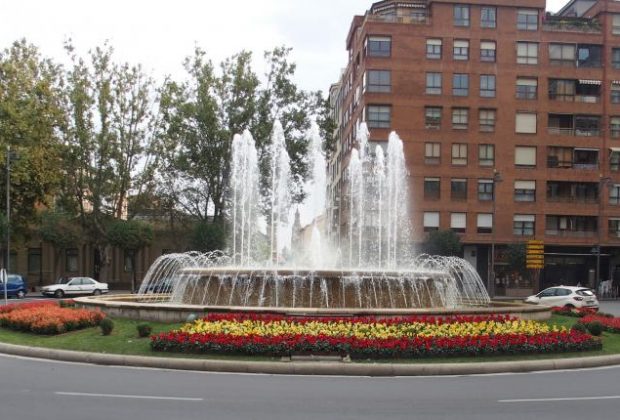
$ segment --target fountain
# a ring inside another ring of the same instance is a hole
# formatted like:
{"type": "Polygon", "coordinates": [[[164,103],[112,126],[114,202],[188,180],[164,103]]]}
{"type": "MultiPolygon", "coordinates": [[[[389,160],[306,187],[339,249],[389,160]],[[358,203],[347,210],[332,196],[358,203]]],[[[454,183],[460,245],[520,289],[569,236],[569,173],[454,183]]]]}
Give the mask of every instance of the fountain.
{"type": "MultiPolygon", "coordinates": [[[[342,209],[345,231],[340,248],[331,247],[316,218],[325,207],[325,162],[317,129],[314,125],[307,134],[311,178],[305,186],[309,203],[312,234],[301,252],[282,252],[303,245],[290,239],[291,184],[290,164],[282,125],[275,122],[264,168],[269,168],[268,183],[261,196],[258,154],[254,140],[248,131],[234,137],[232,147],[229,220],[231,229],[228,252],[167,254],[157,259],[147,272],[137,295],[131,297],[132,304],[122,303],[123,298],[113,299],[115,308],[138,305],[133,314],[145,319],[145,305],[155,305],[178,314],[176,318],[166,316],[162,319],[179,320],[188,313],[199,311],[283,311],[287,313],[305,313],[371,314],[386,316],[416,313],[462,313],[507,312],[502,308],[491,307],[489,297],[479,275],[471,265],[461,258],[415,255],[411,232],[407,194],[408,176],[402,141],[395,132],[391,132],[385,149],[380,143],[371,154],[368,129],[363,122],[357,130],[357,147],[352,150],[346,174],[348,187],[343,194],[342,209]],[[157,296],[148,293],[157,290],[157,296]]],[[[541,312],[522,308],[507,313],[541,312]]]]}

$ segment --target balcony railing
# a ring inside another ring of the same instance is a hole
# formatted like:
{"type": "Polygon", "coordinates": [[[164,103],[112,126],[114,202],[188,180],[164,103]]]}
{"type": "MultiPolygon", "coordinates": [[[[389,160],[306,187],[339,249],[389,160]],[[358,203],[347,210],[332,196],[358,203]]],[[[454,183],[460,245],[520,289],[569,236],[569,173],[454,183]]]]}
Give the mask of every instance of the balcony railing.
{"type": "Polygon", "coordinates": [[[590,238],[596,236],[597,232],[595,231],[577,231],[558,229],[546,229],[545,234],[549,236],[565,237],[580,238],[590,238]]]}
{"type": "Polygon", "coordinates": [[[598,199],[593,197],[585,197],[573,196],[560,195],[556,196],[547,196],[547,202],[573,203],[592,204],[598,203],[598,199]]]}
{"type": "Polygon", "coordinates": [[[566,32],[602,33],[600,22],[596,19],[586,18],[576,18],[562,17],[546,16],[542,26],[544,31],[566,32]]]}
{"type": "Polygon", "coordinates": [[[586,137],[595,137],[600,136],[601,128],[593,128],[589,129],[581,128],[571,128],[553,127],[549,126],[548,129],[548,134],[559,135],[564,135],[586,137]]]}
{"type": "Polygon", "coordinates": [[[549,126],[551,127],[548,127],[548,132],[549,134],[558,135],[570,135],[570,136],[574,135],[574,130],[573,128],[569,128],[553,127],[549,126]]]}
{"type": "Polygon", "coordinates": [[[430,24],[430,20],[429,16],[425,15],[404,16],[384,15],[372,14],[368,14],[366,18],[367,21],[378,22],[398,23],[405,24],[422,25],[426,25],[430,24]]]}

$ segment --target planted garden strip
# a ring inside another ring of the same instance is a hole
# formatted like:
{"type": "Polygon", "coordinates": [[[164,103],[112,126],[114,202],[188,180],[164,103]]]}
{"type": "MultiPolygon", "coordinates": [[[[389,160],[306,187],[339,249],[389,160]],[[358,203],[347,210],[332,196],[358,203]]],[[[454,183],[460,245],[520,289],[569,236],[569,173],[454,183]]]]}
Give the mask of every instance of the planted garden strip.
{"type": "Polygon", "coordinates": [[[601,323],[605,331],[616,333],[620,333],[620,317],[611,317],[596,315],[587,315],[583,317],[577,322],[587,325],[592,322],[596,322],[597,321],[601,323]]]}
{"type": "Polygon", "coordinates": [[[35,304],[23,304],[14,306],[7,311],[0,312],[0,326],[17,331],[49,335],[60,334],[69,331],[96,326],[105,316],[104,312],[84,309],[77,309],[65,307],[61,307],[55,302],[38,302],[35,304]]]}
{"type": "Polygon", "coordinates": [[[424,323],[421,318],[383,321],[368,318],[360,319],[346,319],[335,318],[323,319],[274,316],[240,316],[236,318],[233,313],[222,316],[215,314],[185,325],[179,330],[159,334],[151,337],[151,348],[156,351],[284,356],[295,354],[327,354],[348,355],[355,358],[410,358],[448,356],[525,354],[549,352],[566,352],[601,349],[601,342],[588,334],[533,321],[517,320],[506,316],[468,317],[458,317],[448,322],[443,319],[428,319],[424,323]]]}

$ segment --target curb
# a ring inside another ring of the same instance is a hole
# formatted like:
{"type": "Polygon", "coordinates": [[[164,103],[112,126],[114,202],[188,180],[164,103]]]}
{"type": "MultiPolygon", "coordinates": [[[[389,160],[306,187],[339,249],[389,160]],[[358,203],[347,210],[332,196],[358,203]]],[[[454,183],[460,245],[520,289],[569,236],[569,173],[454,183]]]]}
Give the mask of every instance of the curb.
{"type": "Polygon", "coordinates": [[[423,363],[417,364],[383,363],[354,363],[309,361],[273,362],[234,361],[226,360],[173,358],[95,353],[25,346],[0,343],[0,353],[28,357],[69,362],[76,362],[110,366],[125,366],[215,372],[295,375],[323,375],[383,377],[394,376],[468,375],[479,374],[512,373],[587,368],[620,365],[620,354],[616,355],[596,356],[579,358],[553,359],[511,362],[463,363],[423,363]]]}

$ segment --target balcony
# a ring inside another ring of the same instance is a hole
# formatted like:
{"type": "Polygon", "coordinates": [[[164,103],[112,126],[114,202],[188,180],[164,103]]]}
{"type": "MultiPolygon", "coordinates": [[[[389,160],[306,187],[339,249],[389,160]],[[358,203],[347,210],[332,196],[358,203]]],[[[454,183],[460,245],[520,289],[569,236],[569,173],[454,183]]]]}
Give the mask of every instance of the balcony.
{"type": "Polygon", "coordinates": [[[386,14],[367,14],[366,21],[375,22],[398,23],[402,24],[423,25],[429,25],[431,22],[430,17],[424,11],[419,13],[415,13],[408,15],[386,14]]]}
{"type": "Polygon", "coordinates": [[[599,103],[601,99],[601,81],[597,80],[589,80],[553,79],[549,79],[549,89],[548,96],[550,100],[570,102],[591,103],[599,103]]]}
{"type": "Polygon", "coordinates": [[[554,135],[564,135],[586,137],[596,137],[601,135],[601,117],[599,116],[576,115],[566,114],[548,114],[548,133],[554,135]]]}
{"type": "Polygon", "coordinates": [[[573,203],[592,204],[598,203],[599,190],[597,183],[566,182],[560,181],[547,181],[547,202],[573,203]]]}
{"type": "Polygon", "coordinates": [[[591,170],[598,169],[599,165],[599,153],[598,149],[563,147],[552,146],[548,147],[547,160],[547,168],[574,169],[591,170]]]}
{"type": "Polygon", "coordinates": [[[545,234],[549,236],[573,238],[592,238],[596,236],[598,232],[597,229],[598,218],[594,216],[574,216],[552,215],[550,216],[546,216],[546,227],[545,234]]]}
{"type": "Polygon", "coordinates": [[[601,23],[597,20],[599,19],[574,17],[569,17],[548,15],[544,17],[542,28],[544,31],[561,32],[569,32],[592,33],[597,34],[602,33],[601,23]]]}

